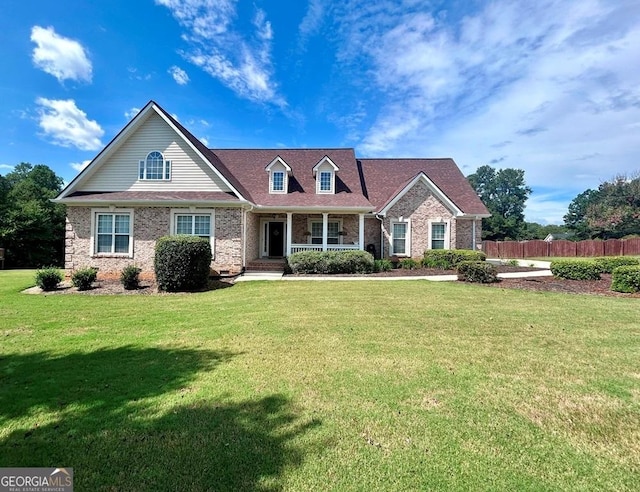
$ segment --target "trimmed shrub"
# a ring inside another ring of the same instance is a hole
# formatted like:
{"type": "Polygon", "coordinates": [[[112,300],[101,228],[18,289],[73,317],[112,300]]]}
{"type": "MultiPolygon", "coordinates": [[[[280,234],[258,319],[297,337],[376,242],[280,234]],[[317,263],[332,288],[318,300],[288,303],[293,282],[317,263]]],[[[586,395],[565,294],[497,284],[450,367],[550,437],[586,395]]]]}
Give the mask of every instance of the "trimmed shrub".
{"type": "Polygon", "coordinates": [[[497,274],[497,267],[493,264],[482,261],[462,261],[457,264],[458,278],[459,280],[463,280],[468,282],[483,283],[492,283],[498,281],[497,274]]]}
{"type": "Polygon", "coordinates": [[[404,258],[399,261],[400,266],[401,267],[399,268],[412,270],[418,267],[418,262],[415,260],[411,258],[404,258]]]}
{"type": "Polygon", "coordinates": [[[197,290],[206,287],[209,277],[212,258],[211,246],[208,239],[189,235],[163,236],[157,240],[155,248],[154,267],[157,282],[160,290],[171,292],[197,290]]]}
{"type": "Polygon", "coordinates": [[[135,290],[139,288],[139,274],[141,273],[141,269],[133,265],[129,265],[124,267],[121,273],[120,281],[124,287],[125,290],[135,290]]]}
{"type": "Polygon", "coordinates": [[[60,270],[54,267],[47,267],[36,271],[35,278],[36,285],[44,291],[50,291],[55,290],[64,277],[60,270]]]}
{"type": "Polygon", "coordinates": [[[292,273],[309,274],[371,273],[374,269],[374,260],[372,255],[366,251],[352,250],[350,251],[330,251],[326,252],[306,251],[295,253],[288,257],[288,264],[291,269],[292,273]]]}
{"type": "Polygon", "coordinates": [[[486,256],[482,251],[466,250],[426,250],[422,262],[422,266],[429,268],[436,268],[446,270],[455,269],[456,265],[463,261],[486,261],[486,256]]]}
{"type": "Polygon", "coordinates": [[[76,271],[73,273],[71,278],[72,284],[75,287],[80,291],[82,291],[90,289],[97,276],[98,269],[94,267],[88,267],[76,271]]]}
{"type": "Polygon", "coordinates": [[[390,271],[393,267],[393,266],[392,262],[388,259],[377,259],[379,260],[374,260],[374,266],[373,271],[376,272],[383,272],[390,271]]]}
{"type": "Polygon", "coordinates": [[[593,260],[573,259],[564,259],[562,260],[552,261],[550,265],[550,269],[553,275],[560,278],[576,280],[596,280],[600,279],[600,268],[593,260]]]}
{"type": "Polygon", "coordinates": [[[595,258],[594,262],[599,266],[601,273],[612,273],[615,268],[622,266],[629,266],[640,265],[640,261],[636,258],[630,257],[617,256],[619,257],[601,257],[595,258]]]}
{"type": "Polygon", "coordinates": [[[640,292],[640,266],[637,265],[633,266],[621,266],[614,269],[612,273],[612,279],[611,290],[616,292],[631,293],[640,292]]]}

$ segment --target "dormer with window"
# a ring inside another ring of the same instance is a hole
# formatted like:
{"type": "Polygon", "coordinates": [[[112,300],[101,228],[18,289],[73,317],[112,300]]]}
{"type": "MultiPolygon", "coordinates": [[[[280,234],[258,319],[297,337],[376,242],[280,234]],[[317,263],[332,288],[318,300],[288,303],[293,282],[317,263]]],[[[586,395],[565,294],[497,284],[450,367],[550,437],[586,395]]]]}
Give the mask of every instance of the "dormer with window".
{"type": "Polygon", "coordinates": [[[278,156],[264,169],[269,173],[269,194],[288,194],[288,186],[289,176],[292,172],[291,168],[282,158],[278,156]]]}
{"type": "Polygon", "coordinates": [[[169,181],[171,178],[171,161],[165,159],[162,153],[158,151],[151,151],[144,160],[139,161],[139,171],[138,180],[160,180],[169,181]]]}
{"type": "Polygon", "coordinates": [[[339,169],[327,155],[313,168],[313,173],[316,180],[316,194],[335,194],[335,183],[336,173],[339,169]]]}

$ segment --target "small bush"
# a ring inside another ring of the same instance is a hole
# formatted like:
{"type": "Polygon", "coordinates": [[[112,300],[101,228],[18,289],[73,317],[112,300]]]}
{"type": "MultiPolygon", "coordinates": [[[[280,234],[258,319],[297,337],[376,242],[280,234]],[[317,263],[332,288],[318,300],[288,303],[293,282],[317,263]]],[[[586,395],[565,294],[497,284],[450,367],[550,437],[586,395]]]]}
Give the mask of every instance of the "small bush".
{"type": "Polygon", "coordinates": [[[36,285],[44,291],[50,291],[55,290],[64,277],[60,270],[54,267],[47,267],[36,271],[35,278],[36,285]]]}
{"type": "Polygon", "coordinates": [[[631,293],[640,292],[640,266],[634,265],[636,266],[621,266],[614,269],[612,273],[612,279],[611,290],[616,292],[631,293]]]}
{"type": "Polygon", "coordinates": [[[483,283],[492,283],[498,281],[497,274],[497,267],[493,264],[482,261],[460,261],[457,265],[458,276],[459,280],[463,280],[468,282],[483,283]]]}
{"type": "Polygon", "coordinates": [[[308,251],[293,253],[288,259],[288,263],[292,273],[305,274],[329,274],[352,273],[371,273],[374,269],[374,258],[369,252],[352,250],[353,251],[330,251],[326,252],[308,251]]]}
{"type": "Polygon", "coordinates": [[[75,287],[80,291],[82,291],[90,289],[97,276],[98,269],[94,267],[88,267],[76,271],[73,273],[71,278],[72,284],[75,287]]]}
{"type": "Polygon", "coordinates": [[[383,272],[390,271],[393,267],[393,266],[392,262],[388,259],[377,259],[379,260],[374,260],[374,267],[373,271],[376,272],[383,272]]]}
{"type": "Polygon", "coordinates": [[[212,258],[211,246],[208,239],[195,236],[182,235],[165,236],[158,239],[155,247],[154,268],[159,289],[165,291],[186,291],[202,289],[207,285],[209,277],[212,258]]]}
{"type": "Polygon", "coordinates": [[[139,274],[141,273],[141,269],[133,265],[129,265],[122,269],[120,280],[125,290],[135,290],[139,288],[139,274]]]}
{"type": "Polygon", "coordinates": [[[399,261],[400,266],[401,267],[399,268],[412,270],[418,267],[418,262],[415,260],[411,258],[404,258],[399,261]]]}
{"type": "Polygon", "coordinates": [[[619,257],[603,257],[595,258],[594,262],[599,266],[601,273],[612,273],[615,268],[622,266],[630,266],[639,265],[640,261],[636,258],[630,257],[617,256],[619,257]]]}
{"type": "Polygon", "coordinates": [[[565,259],[561,260],[552,261],[550,265],[550,269],[553,275],[560,278],[576,280],[596,280],[600,279],[600,268],[593,260],[573,259],[565,259]]]}
{"type": "Polygon", "coordinates": [[[422,265],[427,268],[436,268],[446,270],[454,269],[459,262],[466,261],[486,261],[486,256],[482,251],[466,250],[426,250],[422,261],[422,265]]]}

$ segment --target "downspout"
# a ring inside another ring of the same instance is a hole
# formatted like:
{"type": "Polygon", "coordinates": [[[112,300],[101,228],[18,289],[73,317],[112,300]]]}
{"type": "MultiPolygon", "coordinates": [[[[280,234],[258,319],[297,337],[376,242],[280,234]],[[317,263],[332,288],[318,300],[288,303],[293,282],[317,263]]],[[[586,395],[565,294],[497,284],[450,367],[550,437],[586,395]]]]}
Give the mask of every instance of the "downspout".
{"type": "Polygon", "coordinates": [[[380,245],[380,256],[381,260],[383,258],[384,248],[384,239],[383,222],[383,218],[385,217],[379,214],[375,214],[375,216],[380,222],[380,230],[381,234],[380,245]]]}
{"type": "Polygon", "coordinates": [[[472,250],[474,250],[475,251],[477,246],[476,243],[476,223],[477,217],[475,216],[473,217],[472,226],[472,250]]]}

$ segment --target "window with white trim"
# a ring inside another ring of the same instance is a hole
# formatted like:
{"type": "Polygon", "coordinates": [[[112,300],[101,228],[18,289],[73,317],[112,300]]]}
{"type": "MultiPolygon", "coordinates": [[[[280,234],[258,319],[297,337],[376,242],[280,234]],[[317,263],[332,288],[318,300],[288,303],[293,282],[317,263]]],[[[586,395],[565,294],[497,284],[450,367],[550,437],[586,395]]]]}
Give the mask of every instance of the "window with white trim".
{"type": "Polygon", "coordinates": [[[94,228],[95,232],[94,239],[93,254],[107,254],[130,255],[132,250],[132,241],[131,212],[96,212],[94,216],[94,228]]]}
{"type": "Polygon", "coordinates": [[[333,172],[329,171],[321,171],[319,174],[319,192],[324,193],[330,193],[332,190],[332,178],[333,172]]]}
{"type": "Polygon", "coordinates": [[[285,192],[285,171],[271,171],[272,182],[272,186],[271,191],[274,192],[285,192]]]}
{"type": "Polygon", "coordinates": [[[211,214],[181,214],[175,213],[174,220],[175,227],[174,234],[180,234],[193,235],[209,239],[211,236],[211,214]]]}
{"type": "Polygon", "coordinates": [[[431,249],[445,249],[446,245],[446,223],[431,223],[431,249]]]}
{"type": "Polygon", "coordinates": [[[164,159],[162,152],[154,151],[148,154],[145,160],[139,161],[139,174],[138,178],[141,180],[170,180],[171,172],[171,161],[164,159]]]}
{"type": "MultiPolygon", "coordinates": [[[[339,244],[341,237],[340,233],[341,227],[340,221],[328,221],[327,228],[327,244],[339,244]]],[[[311,228],[310,244],[323,244],[323,221],[311,221],[311,228]]]]}
{"type": "Polygon", "coordinates": [[[410,237],[409,230],[409,222],[391,222],[391,254],[399,256],[410,256],[409,237],[410,237]]]}

